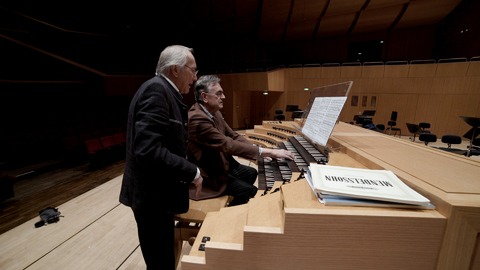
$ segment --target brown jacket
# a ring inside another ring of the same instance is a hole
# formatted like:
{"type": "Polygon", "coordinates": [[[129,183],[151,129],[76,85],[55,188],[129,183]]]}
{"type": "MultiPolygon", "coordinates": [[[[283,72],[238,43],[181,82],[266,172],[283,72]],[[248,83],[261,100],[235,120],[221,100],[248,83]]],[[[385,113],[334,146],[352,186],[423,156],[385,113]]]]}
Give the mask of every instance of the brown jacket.
{"type": "MultiPolygon", "coordinates": [[[[202,177],[204,178],[202,192],[197,200],[211,198],[219,196],[223,193],[226,187],[229,169],[229,156],[234,155],[250,159],[257,159],[259,152],[259,148],[255,146],[248,140],[231,129],[223,119],[221,113],[217,112],[212,120],[198,104],[199,103],[195,103],[188,112],[188,123],[189,140],[187,144],[188,150],[188,160],[196,165],[200,170],[202,177]]],[[[189,197],[193,199],[195,190],[192,184],[189,197]]]]}

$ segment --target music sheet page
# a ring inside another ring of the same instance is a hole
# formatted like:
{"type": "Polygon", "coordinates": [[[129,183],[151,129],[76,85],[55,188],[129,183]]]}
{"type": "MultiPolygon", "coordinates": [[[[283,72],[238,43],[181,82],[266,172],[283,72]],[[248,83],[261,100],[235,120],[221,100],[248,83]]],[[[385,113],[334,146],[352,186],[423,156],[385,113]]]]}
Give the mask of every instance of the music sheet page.
{"type": "Polygon", "coordinates": [[[346,101],[347,97],[317,97],[314,101],[311,108],[304,125],[302,132],[312,140],[320,145],[325,146],[332,132],[336,122],[341,112],[346,101]]]}

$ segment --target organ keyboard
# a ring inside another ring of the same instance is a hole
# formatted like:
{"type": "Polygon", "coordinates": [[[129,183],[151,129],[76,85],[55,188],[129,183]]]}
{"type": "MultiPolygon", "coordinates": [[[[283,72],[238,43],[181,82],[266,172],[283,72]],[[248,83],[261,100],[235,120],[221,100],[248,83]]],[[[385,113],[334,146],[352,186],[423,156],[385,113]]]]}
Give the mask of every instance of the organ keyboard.
{"type": "MultiPolygon", "coordinates": [[[[315,163],[327,164],[328,160],[328,154],[323,147],[317,147],[300,135],[294,135],[287,138],[287,140],[283,142],[279,142],[274,149],[285,149],[291,152],[295,155],[295,160],[278,160],[258,159],[258,189],[268,191],[272,189],[275,183],[279,181],[290,182],[292,176],[292,172],[306,172],[310,163],[314,162],[315,163]]],[[[282,129],[282,131],[288,130],[288,134],[295,134],[299,133],[295,129],[291,127],[292,122],[282,122],[283,126],[278,126],[278,122],[267,121],[263,123],[267,126],[265,129],[272,129],[276,131],[282,129]]],[[[275,136],[270,132],[264,132],[268,135],[275,136]]],[[[257,142],[252,139],[253,144],[257,142]]],[[[253,136],[251,133],[249,136],[253,136]]]]}

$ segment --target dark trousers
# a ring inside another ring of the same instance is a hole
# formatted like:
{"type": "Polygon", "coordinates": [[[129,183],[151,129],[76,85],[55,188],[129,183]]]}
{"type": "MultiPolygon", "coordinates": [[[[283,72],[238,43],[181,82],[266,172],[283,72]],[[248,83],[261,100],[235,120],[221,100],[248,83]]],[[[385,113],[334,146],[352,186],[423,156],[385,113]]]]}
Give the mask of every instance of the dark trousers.
{"type": "Polygon", "coordinates": [[[229,206],[232,206],[244,204],[248,202],[250,198],[254,197],[258,189],[254,186],[258,173],[254,168],[240,164],[232,158],[230,158],[230,166],[229,170],[227,186],[225,192],[225,194],[235,197],[230,203],[229,206]]]}
{"type": "Polygon", "coordinates": [[[134,213],[137,224],[141,250],[148,270],[161,269],[175,270],[174,238],[174,224],[173,215],[165,214],[155,214],[149,211],[138,211],[134,213]]]}

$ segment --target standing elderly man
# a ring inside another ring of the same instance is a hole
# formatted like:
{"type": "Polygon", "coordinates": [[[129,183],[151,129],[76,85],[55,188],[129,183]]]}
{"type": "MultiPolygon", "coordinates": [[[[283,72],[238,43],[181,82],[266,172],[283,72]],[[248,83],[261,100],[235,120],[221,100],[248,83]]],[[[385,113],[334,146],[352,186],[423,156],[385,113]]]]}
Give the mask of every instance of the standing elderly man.
{"type": "Polygon", "coordinates": [[[148,269],[175,269],[174,240],[174,214],[187,212],[189,207],[189,186],[192,182],[198,195],[201,190],[203,180],[197,167],[186,160],[187,149],[186,142],[188,137],[187,126],[188,121],[187,106],[182,103],[182,94],[186,94],[197,79],[196,63],[191,49],[183,46],[175,45],[166,48],[161,52],[157,67],[155,77],[145,82],[136,93],[131,102],[128,115],[126,163],[120,197],[120,202],[132,208],[137,224],[141,249],[148,269]]]}
{"type": "Polygon", "coordinates": [[[257,171],[253,168],[239,164],[231,155],[234,155],[250,159],[256,159],[260,157],[273,158],[283,158],[294,159],[294,155],[290,151],[264,148],[253,145],[250,141],[232,130],[224,120],[220,111],[223,107],[224,93],[220,84],[220,78],[213,75],[208,75],[200,78],[195,85],[195,94],[196,102],[189,111],[189,126],[188,159],[200,168],[201,174],[204,179],[202,193],[198,199],[211,198],[224,194],[233,196],[230,206],[238,205],[246,203],[256,194],[257,188],[253,185],[257,176],[257,171]]]}

